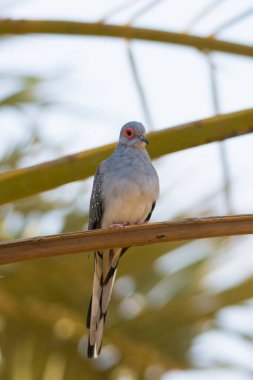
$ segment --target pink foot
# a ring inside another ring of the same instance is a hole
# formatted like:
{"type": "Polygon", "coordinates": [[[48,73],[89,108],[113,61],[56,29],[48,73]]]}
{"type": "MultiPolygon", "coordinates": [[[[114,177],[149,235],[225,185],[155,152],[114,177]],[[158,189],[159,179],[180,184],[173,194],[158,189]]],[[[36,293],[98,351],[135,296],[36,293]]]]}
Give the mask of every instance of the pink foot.
{"type": "Polygon", "coordinates": [[[117,224],[113,224],[108,227],[111,229],[118,228],[122,228],[127,225],[129,224],[121,224],[115,223],[117,224]]]}

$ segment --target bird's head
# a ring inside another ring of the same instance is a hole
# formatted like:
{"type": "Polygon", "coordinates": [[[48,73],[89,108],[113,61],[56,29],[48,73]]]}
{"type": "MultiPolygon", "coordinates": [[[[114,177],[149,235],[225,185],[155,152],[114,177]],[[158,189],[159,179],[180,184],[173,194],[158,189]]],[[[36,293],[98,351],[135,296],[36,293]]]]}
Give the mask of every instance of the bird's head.
{"type": "Polygon", "coordinates": [[[145,148],[146,144],[148,144],[148,140],[145,137],[145,133],[146,131],[144,127],[140,122],[132,121],[124,125],[121,129],[119,141],[119,143],[124,145],[136,147],[135,148],[141,149],[145,148]]]}

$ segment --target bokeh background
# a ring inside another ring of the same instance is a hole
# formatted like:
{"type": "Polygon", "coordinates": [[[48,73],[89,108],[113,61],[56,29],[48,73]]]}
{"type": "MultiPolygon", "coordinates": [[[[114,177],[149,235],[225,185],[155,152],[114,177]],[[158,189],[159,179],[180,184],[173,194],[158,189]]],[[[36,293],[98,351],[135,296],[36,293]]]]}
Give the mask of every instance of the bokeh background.
{"type": "MultiPolygon", "coordinates": [[[[96,360],[86,360],[87,334],[85,320],[92,285],[93,259],[86,254],[39,260],[0,267],[0,380],[79,380],[83,379],[138,380],[207,380],[211,379],[248,380],[253,379],[253,237],[247,236],[164,244],[130,249],[121,261],[110,309],[101,356],[96,360]]],[[[129,120],[141,120],[149,131],[215,115],[253,107],[253,63],[251,58],[221,53],[204,53],[188,47],[165,44],[104,38],[45,35],[27,36],[1,36],[0,44],[0,172],[28,166],[68,154],[117,141],[120,127],[129,120]]],[[[137,26],[191,33],[203,36],[214,34],[217,38],[252,45],[253,37],[253,0],[179,0],[175,1],[121,0],[65,1],[61,0],[0,0],[0,18],[26,18],[108,22],[118,24],[132,23],[137,26]]],[[[152,221],[170,220],[184,217],[253,213],[252,134],[164,156],[154,162],[161,181],[161,196],[153,215],[152,221]]],[[[92,183],[90,179],[72,184],[0,207],[0,236],[2,240],[86,229],[89,200],[92,183]]]]}

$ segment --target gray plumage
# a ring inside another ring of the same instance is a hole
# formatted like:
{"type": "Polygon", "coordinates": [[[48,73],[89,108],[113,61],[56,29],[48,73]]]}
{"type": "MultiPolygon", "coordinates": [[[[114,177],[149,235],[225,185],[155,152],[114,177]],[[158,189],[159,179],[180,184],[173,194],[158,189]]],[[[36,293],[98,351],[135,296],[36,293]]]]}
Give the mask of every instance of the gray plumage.
{"type": "MultiPolygon", "coordinates": [[[[107,228],[113,225],[139,224],[148,221],[150,218],[159,194],[159,182],[158,177],[145,148],[147,141],[145,138],[145,128],[141,123],[135,122],[130,122],[122,127],[120,134],[119,142],[113,154],[106,160],[101,163],[95,175],[90,203],[89,229],[107,228]]],[[[87,326],[89,330],[88,353],[88,357],[97,357],[101,349],[104,326],[105,321],[117,268],[120,257],[128,249],[114,248],[101,252],[95,252],[94,256],[95,266],[94,272],[93,291],[88,313],[87,322],[87,326]]]]}

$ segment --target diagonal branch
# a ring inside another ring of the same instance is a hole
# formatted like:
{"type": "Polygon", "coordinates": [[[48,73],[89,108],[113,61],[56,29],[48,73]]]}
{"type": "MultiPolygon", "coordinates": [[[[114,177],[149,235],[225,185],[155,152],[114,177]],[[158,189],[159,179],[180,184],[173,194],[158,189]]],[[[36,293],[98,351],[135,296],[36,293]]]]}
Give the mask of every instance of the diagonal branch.
{"type": "Polygon", "coordinates": [[[127,24],[129,25],[134,23],[135,21],[141,17],[145,16],[144,15],[152,10],[153,10],[153,8],[158,6],[162,2],[166,0],[152,0],[149,2],[144,4],[144,6],[142,7],[136,12],[131,16],[130,20],[127,24]]]}
{"type": "Polygon", "coordinates": [[[193,218],[170,222],[144,224],[135,226],[130,226],[120,229],[108,229],[68,233],[51,236],[39,237],[4,242],[0,243],[0,264],[14,263],[26,260],[86,252],[108,249],[114,247],[140,246],[153,244],[161,242],[168,242],[185,240],[238,235],[253,234],[253,215],[240,215],[233,216],[202,218],[193,218]]]}
{"type": "MultiPolygon", "coordinates": [[[[127,39],[127,53],[130,66],[132,72],[136,87],[140,100],[144,116],[146,120],[147,126],[149,131],[154,129],[154,125],[151,112],[149,108],[148,102],[140,76],[132,46],[132,41],[127,39]]],[[[133,15],[127,24],[129,26],[141,16],[155,7],[163,0],[150,0],[152,1],[146,4],[133,15]]]]}
{"type": "Polygon", "coordinates": [[[216,35],[222,32],[223,32],[231,27],[247,18],[252,16],[253,12],[253,8],[251,5],[251,7],[242,12],[243,13],[236,14],[236,16],[230,19],[216,28],[214,32],[210,35],[211,38],[215,38],[216,35]]]}
{"type": "MultiPolygon", "coordinates": [[[[0,205],[30,196],[74,181],[81,180],[93,175],[101,161],[107,158],[113,151],[115,144],[110,144],[101,147],[63,157],[58,159],[34,166],[14,170],[0,174],[0,205]]],[[[253,132],[253,109],[221,115],[165,129],[152,132],[148,135],[150,145],[148,150],[152,159],[160,157],[167,154],[213,142],[226,140],[225,139],[253,132]]]]}
{"type": "Polygon", "coordinates": [[[210,15],[211,11],[212,12],[219,6],[227,0],[214,0],[210,3],[208,3],[206,7],[205,7],[196,15],[194,17],[188,24],[184,31],[185,33],[189,33],[190,29],[191,29],[196,26],[196,24],[203,20],[205,18],[210,15]]]}
{"type": "Polygon", "coordinates": [[[108,11],[102,18],[98,20],[98,22],[103,23],[107,22],[108,19],[112,18],[112,17],[121,13],[127,10],[133,6],[137,6],[135,5],[142,0],[129,0],[128,2],[121,4],[117,4],[117,6],[108,11]]]}
{"type": "MultiPolygon", "coordinates": [[[[232,214],[232,201],[230,192],[231,190],[231,186],[230,171],[227,151],[226,142],[224,141],[219,144],[219,154],[221,162],[221,167],[223,176],[224,190],[224,198],[226,209],[226,213],[232,214]]],[[[216,72],[216,68],[215,64],[213,60],[212,54],[210,53],[206,55],[210,78],[210,86],[212,101],[214,112],[216,115],[220,114],[220,105],[218,87],[218,82],[216,72]]]]}
{"type": "Polygon", "coordinates": [[[145,117],[147,130],[149,131],[154,129],[154,124],[151,112],[149,107],[147,98],[144,89],[144,87],[141,80],[139,71],[137,67],[137,64],[133,50],[131,41],[126,41],[127,43],[127,53],[128,59],[133,76],[133,77],[136,87],[140,100],[142,110],[145,117]]]}
{"type": "Polygon", "coordinates": [[[115,25],[99,23],[87,23],[66,21],[50,20],[20,20],[0,19],[0,35],[4,35],[8,34],[12,35],[35,34],[50,34],[73,35],[87,35],[130,39],[134,39],[157,42],[169,43],[193,47],[202,50],[216,51],[241,55],[246,56],[253,57],[253,46],[244,45],[220,40],[181,33],[177,33],[161,30],[132,27],[125,25],[115,25]]]}

